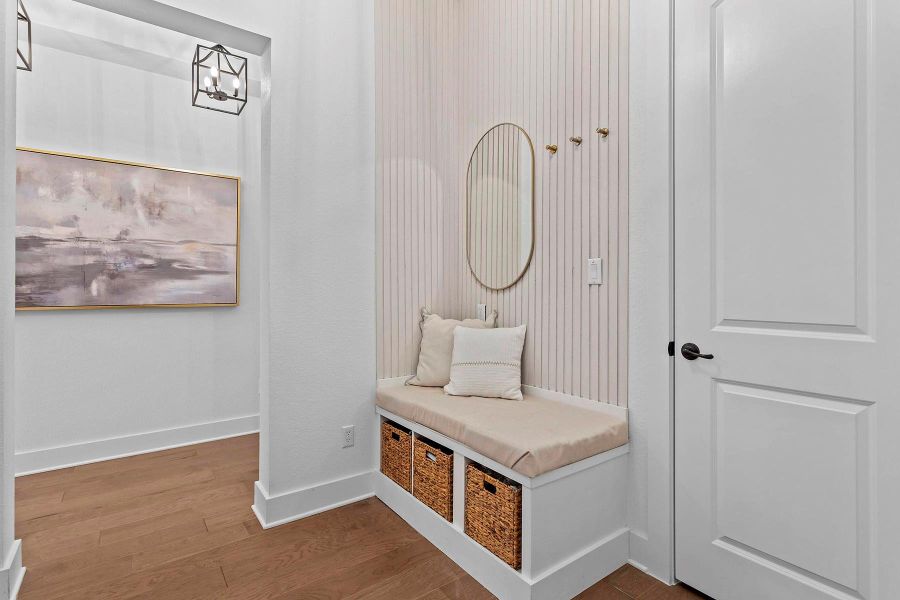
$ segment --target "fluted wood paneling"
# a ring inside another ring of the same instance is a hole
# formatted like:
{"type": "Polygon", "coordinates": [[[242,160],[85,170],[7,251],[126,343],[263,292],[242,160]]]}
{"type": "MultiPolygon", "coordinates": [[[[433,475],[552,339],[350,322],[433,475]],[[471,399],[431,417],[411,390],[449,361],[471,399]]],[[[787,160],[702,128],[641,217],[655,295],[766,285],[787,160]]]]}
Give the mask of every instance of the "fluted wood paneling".
{"type": "Polygon", "coordinates": [[[461,182],[456,161],[458,111],[456,73],[455,1],[376,0],[376,121],[377,166],[377,302],[378,368],[379,378],[414,373],[418,351],[420,307],[425,306],[442,315],[458,314],[458,221],[457,204],[461,182]]]}
{"type": "Polygon", "coordinates": [[[423,304],[450,316],[472,316],[479,301],[498,310],[502,326],[528,324],[523,381],[531,385],[622,405],[626,405],[627,357],[627,0],[448,0],[442,1],[378,0],[377,52],[380,228],[379,373],[383,378],[413,372],[418,345],[417,308],[423,304]],[[484,132],[501,121],[521,125],[535,143],[535,255],[523,280],[508,290],[497,292],[483,288],[469,272],[465,252],[465,173],[471,151],[484,132]],[[586,286],[586,258],[604,258],[604,285],[586,286]],[[426,165],[437,186],[420,186],[421,170],[407,167],[426,165]],[[547,143],[560,146],[555,157],[542,149],[547,143]],[[607,139],[594,132],[599,126],[611,129],[607,139]],[[578,147],[567,140],[580,135],[585,141],[578,147]],[[428,221],[428,216],[441,215],[443,222],[428,221]]]}

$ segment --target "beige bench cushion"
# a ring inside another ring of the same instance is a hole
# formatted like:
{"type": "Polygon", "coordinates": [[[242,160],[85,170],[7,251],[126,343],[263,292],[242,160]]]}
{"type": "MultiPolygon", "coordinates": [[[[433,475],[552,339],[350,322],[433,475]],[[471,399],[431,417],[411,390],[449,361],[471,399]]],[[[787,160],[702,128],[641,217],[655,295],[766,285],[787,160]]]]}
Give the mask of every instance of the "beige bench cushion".
{"type": "Polygon", "coordinates": [[[615,415],[525,395],[522,401],[489,398],[449,396],[439,388],[426,388],[407,386],[390,386],[378,389],[377,404],[383,409],[443,434],[492,459],[528,477],[533,477],[625,444],[628,440],[627,422],[615,415]]]}

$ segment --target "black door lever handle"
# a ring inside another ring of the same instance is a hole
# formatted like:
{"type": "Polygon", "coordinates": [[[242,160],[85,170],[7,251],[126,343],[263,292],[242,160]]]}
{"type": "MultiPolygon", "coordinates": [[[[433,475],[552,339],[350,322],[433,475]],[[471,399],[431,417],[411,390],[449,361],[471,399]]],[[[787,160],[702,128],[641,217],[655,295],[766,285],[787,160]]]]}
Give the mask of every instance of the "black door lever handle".
{"type": "Polygon", "coordinates": [[[681,353],[684,358],[688,360],[695,360],[699,358],[710,360],[714,358],[714,354],[705,354],[701,353],[699,348],[696,344],[688,342],[681,347],[681,353]]]}

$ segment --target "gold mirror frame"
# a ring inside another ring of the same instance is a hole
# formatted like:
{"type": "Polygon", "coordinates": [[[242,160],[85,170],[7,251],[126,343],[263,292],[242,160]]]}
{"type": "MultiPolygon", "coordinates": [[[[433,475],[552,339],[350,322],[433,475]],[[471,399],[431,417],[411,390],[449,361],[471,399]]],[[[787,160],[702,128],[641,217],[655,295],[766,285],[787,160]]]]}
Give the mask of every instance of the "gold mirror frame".
{"type": "Polygon", "coordinates": [[[471,274],[484,288],[495,291],[502,291],[513,287],[523,278],[529,267],[534,255],[536,230],[535,220],[536,216],[535,199],[535,154],[532,140],[524,128],[514,123],[508,122],[501,122],[490,127],[479,139],[470,155],[467,167],[466,182],[466,258],[471,274]],[[495,129],[505,125],[514,127],[527,139],[531,158],[530,203],[531,213],[530,226],[531,242],[528,256],[519,273],[511,283],[502,287],[492,287],[480,279],[472,264],[470,249],[471,236],[470,217],[471,204],[472,200],[469,182],[472,166],[472,161],[482,141],[495,129]]]}

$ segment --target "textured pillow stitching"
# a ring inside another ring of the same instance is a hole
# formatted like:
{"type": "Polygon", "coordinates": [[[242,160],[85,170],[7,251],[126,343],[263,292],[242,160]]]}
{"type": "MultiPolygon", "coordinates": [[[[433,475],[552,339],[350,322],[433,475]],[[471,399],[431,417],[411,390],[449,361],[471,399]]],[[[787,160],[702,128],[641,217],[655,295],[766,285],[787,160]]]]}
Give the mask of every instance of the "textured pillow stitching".
{"type": "Polygon", "coordinates": [[[494,361],[469,361],[465,362],[456,362],[452,363],[452,366],[468,366],[491,365],[507,366],[518,367],[521,363],[518,361],[514,362],[494,361]]]}

